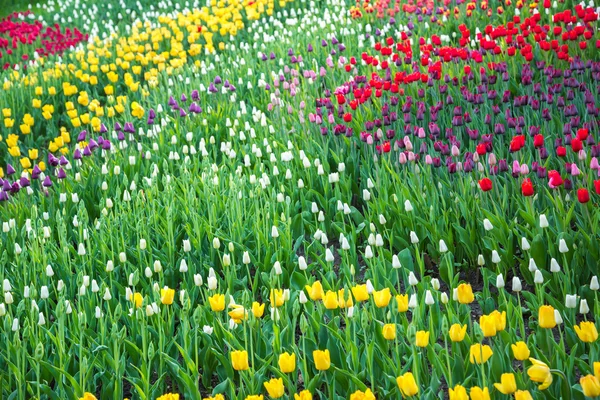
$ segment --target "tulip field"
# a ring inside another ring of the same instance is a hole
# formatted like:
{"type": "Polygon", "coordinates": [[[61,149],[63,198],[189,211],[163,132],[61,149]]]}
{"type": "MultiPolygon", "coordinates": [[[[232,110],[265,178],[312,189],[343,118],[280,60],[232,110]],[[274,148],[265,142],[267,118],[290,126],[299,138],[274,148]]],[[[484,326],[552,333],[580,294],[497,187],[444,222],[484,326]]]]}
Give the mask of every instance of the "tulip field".
{"type": "Polygon", "coordinates": [[[375,399],[550,399],[577,400],[600,398],[599,284],[600,248],[600,5],[596,0],[299,0],[48,0],[37,3],[0,1],[0,399],[150,400],[375,399]]]}

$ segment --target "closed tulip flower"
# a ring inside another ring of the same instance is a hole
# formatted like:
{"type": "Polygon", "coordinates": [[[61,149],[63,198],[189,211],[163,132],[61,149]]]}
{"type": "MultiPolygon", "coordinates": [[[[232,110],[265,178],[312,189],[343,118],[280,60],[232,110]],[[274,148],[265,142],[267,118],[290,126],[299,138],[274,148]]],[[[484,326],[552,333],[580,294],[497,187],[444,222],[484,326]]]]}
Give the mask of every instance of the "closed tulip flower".
{"type": "Polygon", "coordinates": [[[249,368],[248,361],[248,355],[247,351],[243,350],[241,351],[232,351],[230,354],[232,364],[233,368],[237,371],[247,370],[249,368]]]}
{"type": "Polygon", "coordinates": [[[322,351],[321,350],[317,350],[313,351],[313,356],[315,364],[316,369],[320,371],[324,371],[329,369],[331,365],[330,357],[330,353],[328,349],[322,351]]]}
{"type": "Polygon", "coordinates": [[[161,289],[160,293],[161,295],[161,303],[165,305],[172,305],[174,297],[175,291],[174,289],[169,289],[168,287],[164,287],[166,288],[161,289]]]}
{"type": "Polygon", "coordinates": [[[591,343],[595,342],[598,338],[598,332],[594,323],[589,321],[584,321],[579,324],[574,326],[576,333],[580,340],[587,343],[591,343]]]}
{"type": "Polygon", "coordinates": [[[85,392],[83,396],[84,397],[79,398],[79,400],[94,400],[98,399],[91,393],[87,392],[85,392]]]}
{"type": "Polygon", "coordinates": [[[284,293],[283,289],[271,289],[270,296],[270,301],[272,306],[279,307],[283,306],[284,302],[285,302],[284,293]]]}
{"type": "Polygon", "coordinates": [[[548,365],[538,360],[533,358],[529,358],[529,360],[532,364],[532,366],[528,368],[527,373],[529,377],[532,381],[538,383],[542,383],[538,387],[539,390],[543,390],[549,387],[553,380],[552,375],[550,369],[548,365]]]}
{"type": "Polygon", "coordinates": [[[470,347],[470,362],[474,364],[481,364],[486,363],[493,354],[492,348],[488,345],[475,344],[470,347]]]}
{"type": "Polygon", "coordinates": [[[295,371],[296,367],[296,354],[294,353],[291,354],[286,352],[287,353],[284,353],[280,354],[278,361],[279,367],[282,373],[290,373],[295,371]]]}
{"type": "Polygon", "coordinates": [[[457,294],[459,303],[464,304],[469,304],[473,302],[474,300],[474,296],[471,285],[463,283],[458,286],[457,290],[457,294]]]}
{"type": "Polygon", "coordinates": [[[131,297],[131,299],[134,304],[136,308],[140,308],[142,306],[143,300],[141,293],[134,293],[131,297]]]}
{"type": "Polygon", "coordinates": [[[381,290],[373,292],[373,296],[375,303],[378,308],[386,307],[389,303],[391,299],[392,296],[389,288],[385,288],[381,290]]]}
{"type": "Polygon", "coordinates": [[[529,358],[530,352],[526,343],[522,341],[520,341],[513,344],[511,346],[515,360],[519,360],[522,361],[529,358]]]}
{"type": "Polygon", "coordinates": [[[470,389],[470,396],[471,400],[491,400],[488,388],[486,387],[482,389],[477,386],[475,386],[470,389]]]}
{"type": "Polygon", "coordinates": [[[489,315],[482,315],[480,318],[479,324],[484,335],[484,337],[491,337],[495,336],[497,331],[496,328],[496,324],[495,319],[493,316],[489,315]]]}
{"type": "Polygon", "coordinates": [[[600,362],[594,362],[593,365],[594,370],[594,374],[599,380],[600,378],[600,362]]]}
{"type": "Polygon", "coordinates": [[[467,330],[467,325],[453,324],[450,328],[449,333],[450,339],[451,337],[452,342],[459,342],[463,341],[467,330]]]}
{"type": "Polygon", "coordinates": [[[212,311],[217,312],[223,311],[225,308],[225,295],[223,294],[216,294],[208,298],[210,306],[212,310],[212,311]]]}
{"type": "Polygon", "coordinates": [[[357,285],[351,288],[352,293],[354,297],[355,301],[359,302],[368,300],[369,299],[369,295],[366,284],[361,284],[363,285],[357,285]]]}
{"type": "Polygon", "coordinates": [[[457,385],[452,389],[451,387],[449,390],[449,399],[452,400],[469,400],[469,397],[466,390],[463,386],[459,385],[457,385]]]}
{"type": "Polygon", "coordinates": [[[373,393],[368,387],[365,392],[358,390],[350,395],[350,400],[376,400],[376,398],[373,393]]]}
{"type": "Polygon", "coordinates": [[[503,394],[509,395],[515,392],[517,388],[515,377],[513,373],[505,373],[501,375],[501,383],[494,383],[494,387],[503,394]]]}
{"type": "Polygon", "coordinates": [[[382,333],[383,337],[387,340],[394,340],[396,337],[396,325],[394,324],[385,324],[382,329],[382,333]]]}
{"type": "Polygon", "coordinates": [[[515,400],[533,400],[533,398],[528,390],[519,390],[514,393],[515,400]]]}
{"type": "Polygon", "coordinates": [[[407,312],[408,309],[409,297],[407,294],[402,295],[400,294],[395,296],[396,301],[398,308],[398,312],[407,312]]]}
{"type": "Polygon", "coordinates": [[[269,381],[264,383],[264,386],[268,393],[271,398],[282,398],[285,392],[284,389],[284,386],[282,378],[281,378],[276,379],[274,378],[269,381]]]}
{"type": "Polygon", "coordinates": [[[588,375],[580,378],[580,384],[582,388],[583,392],[586,397],[595,397],[600,396],[600,380],[593,375],[588,375]]]}
{"type": "Polygon", "coordinates": [[[554,307],[547,305],[545,305],[540,307],[538,312],[539,324],[540,328],[553,329],[556,325],[556,321],[554,313],[554,307]]]}
{"type": "Polygon", "coordinates": [[[323,303],[326,308],[330,310],[335,309],[337,309],[339,305],[338,298],[338,294],[335,292],[331,291],[327,291],[323,299],[323,303]]]}
{"type": "Polygon", "coordinates": [[[416,346],[421,347],[426,347],[429,343],[430,332],[428,331],[417,331],[416,334],[416,340],[415,342],[416,346]]]}
{"type": "Polygon", "coordinates": [[[237,305],[228,314],[235,322],[239,324],[243,319],[247,319],[247,312],[243,306],[237,305]]]}
{"type": "Polygon", "coordinates": [[[489,316],[493,318],[496,325],[496,331],[499,332],[504,330],[506,326],[506,311],[500,312],[496,310],[494,310],[489,316]]]}
{"type": "Polygon", "coordinates": [[[257,302],[253,302],[252,305],[252,312],[255,318],[261,318],[264,314],[265,304],[261,304],[257,302]]]}
{"type": "Polygon", "coordinates": [[[315,281],[312,286],[310,285],[306,285],[305,287],[308,294],[311,300],[315,301],[320,300],[323,298],[324,294],[323,288],[320,282],[321,281],[315,281]]]}
{"type": "Polygon", "coordinates": [[[397,377],[396,381],[399,388],[403,397],[408,397],[415,396],[419,391],[419,390],[414,377],[411,372],[407,372],[401,376],[397,377]]]}

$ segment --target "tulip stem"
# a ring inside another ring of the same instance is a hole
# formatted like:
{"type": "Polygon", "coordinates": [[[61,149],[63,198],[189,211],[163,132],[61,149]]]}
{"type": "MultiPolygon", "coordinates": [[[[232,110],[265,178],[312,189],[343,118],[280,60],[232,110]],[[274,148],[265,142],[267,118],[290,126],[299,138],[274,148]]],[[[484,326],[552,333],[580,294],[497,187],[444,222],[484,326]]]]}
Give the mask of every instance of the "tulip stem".
{"type": "Polygon", "coordinates": [[[520,295],[521,294],[517,293],[518,302],[519,312],[519,318],[521,334],[521,338],[524,339],[525,339],[525,334],[524,321],[522,315],[522,307],[521,302],[520,295]]]}
{"type": "Polygon", "coordinates": [[[447,341],[447,337],[448,336],[444,335],[444,340],[446,352],[446,357],[448,372],[448,387],[454,387],[454,386],[452,382],[452,371],[450,363],[449,350],[447,341]]]}

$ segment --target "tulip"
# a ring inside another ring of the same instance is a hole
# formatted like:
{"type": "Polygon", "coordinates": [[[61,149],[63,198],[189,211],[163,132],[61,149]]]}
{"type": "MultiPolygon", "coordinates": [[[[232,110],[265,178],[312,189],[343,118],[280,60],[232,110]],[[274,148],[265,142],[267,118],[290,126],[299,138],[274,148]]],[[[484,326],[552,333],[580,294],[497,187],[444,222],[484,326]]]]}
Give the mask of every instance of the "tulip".
{"type": "Polygon", "coordinates": [[[311,300],[315,301],[320,300],[323,298],[324,294],[323,288],[320,282],[321,281],[316,281],[311,285],[306,285],[305,288],[311,300]]]}
{"type": "Polygon", "coordinates": [[[487,345],[475,344],[470,347],[470,362],[473,364],[481,364],[486,363],[493,354],[491,347],[487,345]]]}
{"type": "Polygon", "coordinates": [[[313,351],[313,356],[315,364],[316,369],[320,371],[324,371],[329,369],[331,365],[330,357],[330,353],[328,349],[324,350],[325,351],[317,350],[313,351]]]}
{"type": "Polygon", "coordinates": [[[294,400],[312,400],[313,398],[312,394],[308,390],[304,390],[298,394],[294,394],[294,400]]]}
{"type": "Polygon", "coordinates": [[[253,302],[252,305],[252,312],[255,318],[261,318],[264,314],[265,304],[261,304],[257,302],[253,302]]]}
{"type": "Polygon", "coordinates": [[[210,306],[212,310],[212,311],[217,312],[223,311],[225,308],[225,295],[223,294],[216,294],[208,298],[210,306]]]}
{"type": "Polygon", "coordinates": [[[352,394],[350,396],[350,400],[376,400],[376,398],[372,392],[371,389],[367,388],[365,392],[358,390],[352,394]]]}
{"type": "Polygon", "coordinates": [[[426,347],[429,343],[430,332],[428,331],[417,331],[416,334],[416,338],[415,342],[416,346],[421,347],[426,347]]]}
{"type": "Polygon", "coordinates": [[[420,391],[417,385],[414,377],[411,372],[407,372],[401,376],[397,377],[396,381],[399,388],[403,397],[409,397],[414,396],[420,391]]]}
{"type": "Polygon", "coordinates": [[[247,319],[247,312],[243,306],[237,305],[227,314],[237,323],[240,323],[242,319],[247,319]]]}
{"type": "Polygon", "coordinates": [[[382,329],[382,333],[383,337],[387,340],[394,340],[396,337],[396,325],[394,324],[385,324],[382,329]]]}
{"type": "Polygon", "coordinates": [[[339,306],[338,295],[336,292],[332,291],[327,291],[324,298],[323,299],[323,303],[327,310],[337,309],[339,306]]]}
{"type": "Polygon", "coordinates": [[[398,312],[402,313],[407,311],[408,310],[409,302],[409,298],[407,294],[401,295],[403,294],[400,294],[395,296],[398,307],[398,312]]]}
{"type": "Polygon", "coordinates": [[[141,294],[140,293],[136,293],[131,296],[131,300],[134,304],[136,308],[140,308],[141,307],[143,302],[143,298],[141,294]]]}
{"type": "Polygon", "coordinates": [[[271,289],[270,294],[270,299],[271,305],[277,307],[281,307],[284,303],[285,302],[284,293],[283,289],[271,289]]]}
{"type": "Polygon", "coordinates": [[[469,284],[463,283],[459,285],[457,289],[458,289],[457,294],[459,303],[464,304],[469,304],[473,302],[474,300],[474,296],[471,285],[469,284]]]}
{"type": "Polygon", "coordinates": [[[528,390],[519,390],[514,393],[515,400],[533,400],[533,398],[528,390]]]}
{"type": "Polygon", "coordinates": [[[471,400],[489,400],[491,399],[488,388],[486,387],[485,386],[482,390],[479,386],[475,386],[470,389],[470,396],[471,400]]]}
{"type": "Polygon", "coordinates": [[[366,284],[361,284],[363,285],[357,285],[351,288],[352,293],[354,297],[355,301],[359,302],[368,300],[369,299],[369,295],[366,284]]]}
{"type": "Polygon", "coordinates": [[[514,358],[521,361],[525,360],[529,358],[530,352],[526,343],[522,341],[520,341],[513,344],[511,346],[513,353],[514,358]]]}
{"type": "Polygon", "coordinates": [[[279,367],[282,373],[291,373],[295,371],[296,367],[296,354],[294,353],[290,354],[286,352],[287,353],[284,353],[280,354],[278,362],[279,367]]]}
{"type": "Polygon", "coordinates": [[[270,398],[279,398],[283,396],[285,392],[282,378],[278,378],[278,379],[273,378],[269,381],[264,383],[264,386],[269,394],[270,398]]]}
{"type": "Polygon", "coordinates": [[[517,388],[516,382],[514,374],[510,373],[505,373],[501,375],[501,383],[494,383],[494,387],[503,394],[509,395],[515,392],[517,388]]]}
{"type": "Polygon", "coordinates": [[[479,181],[479,185],[482,191],[486,192],[491,190],[492,188],[492,181],[488,178],[484,178],[480,180],[479,181]]]}
{"type": "Polygon", "coordinates": [[[527,373],[530,379],[534,382],[541,383],[538,387],[539,390],[543,390],[549,387],[553,380],[551,371],[548,365],[538,360],[533,358],[529,358],[529,360],[533,365],[527,369],[527,373]]]}
{"type": "Polygon", "coordinates": [[[495,336],[497,331],[496,326],[496,322],[494,317],[490,315],[481,315],[479,323],[481,328],[484,335],[484,337],[491,337],[495,336]]]}
{"type": "Polygon", "coordinates": [[[600,380],[593,375],[588,375],[580,378],[580,384],[582,388],[583,392],[586,397],[595,397],[600,396],[600,380]]]}
{"type": "Polygon", "coordinates": [[[591,343],[595,342],[598,338],[598,332],[594,323],[589,321],[584,321],[577,325],[574,326],[576,333],[580,340],[587,343],[591,343]]]}
{"type": "Polygon", "coordinates": [[[79,398],[79,400],[97,400],[97,399],[92,393],[86,392],[85,392],[83,396],[84,397],[79,398]]]}
{"type": "Polygon", "coordinates": [[[172,305],[174,297],[175,291],[174,289],[169,289],[168,287],[164,287],[166,288],[161,289],[160,293],[161,295],[161,303],[165,305],[172,305]]]}
{"type": "Polygon", "coordinates": [[[449,333],[450,339],[451,337],[452,342],[459,342],[463,341],[467,330],[467,325],[453,324],[450,328],[449,333]]]}
{"type": "Polygon", "coordinates": [[[556,320],[554,314],[554,308],[548,305],[540,306],[538,313],[539,317],[539,326],[542,328],[553,329],[556,325],[556,320]]]}
{"type": "Polygon", "coordinates": [[[248,355],[247,351],[243,350],[241,351],[232,351],[230,354],[232,364],[233,368],[237,371],[247,370],[249,368],[248,361],[248,355]]]}
{"type": "Polygon", "coordinates": [[[466,390],[463,386],[457,384],[454,388],[450,388],[449,391],[449,399],[452,400],[469,400],[469,397],[466,390]]]}
{"type": "Polygon", "coordinates": [[[378,308],[386,307],[389,303],[391,299],[392,296],[389,288],[385,288],[381,290],[373,292],[373,296],[375,303],[378,308]]]}

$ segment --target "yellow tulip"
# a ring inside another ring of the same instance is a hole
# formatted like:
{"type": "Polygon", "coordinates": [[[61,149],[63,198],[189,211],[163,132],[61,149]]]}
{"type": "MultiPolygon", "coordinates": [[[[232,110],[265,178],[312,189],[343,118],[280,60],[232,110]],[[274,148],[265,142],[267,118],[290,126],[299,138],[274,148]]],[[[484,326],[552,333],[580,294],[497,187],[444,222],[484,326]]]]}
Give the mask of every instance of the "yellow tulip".
{"type": "Polygon", "coordinates": [[[11,146],[8,150],[10,155],[14,157],[17,157],[21,155],[20,148],[16,146],[12,147],[11,146]]]}
{"type": "Polygon", "coordinates": [[[492,337],[496,335],[496,322],[494,317],[489,315],[482,315],[480,318],[479,324],[483,333],[485,337],[492,337]]]}
{"type": "Polygon", "coordinates": [[[542,328],[551,329],[555,327],[556,323],[554,309],[552,306],[544,305],[539,308],[538,314],[539,316],[539,326],[542,328]]]}
{"type": "Polygon", "coordinates": [[[470,362],[473,364],[481,364],[486,363],[493,354],[492,348],[488,345],[475,344],[470,347],[470,362]]]}
{"type": "Polygon", "coordinates": [[[394,324],[385,324],[382,329],[382,333],[383,337],[387,340],[394,340],[396,337],[396,325],[394,324]]]}
{"type": "Polygon", "coordinates": [[[261,318],[264,314],[265,304],[261,304],[257,302],[253,302],[252,307],[252,312],[255,318],[261,318]]]}
{"type": "Polygon", "coordinates": [[[533,365],[527,369],[527,373],[530,379],[535,382],[542,384],[538,386],[538,389],[543,390],[549,387],[553,380],[552,375],[550,369],[548,365],[538,360],[533,358],[529,358],[529,360],[533,365]]]}
{"type": "Polygon", "coordinates": [[[421,347],[426,347],[429,343],[430,332],[428,331],[417,331],[416,334],[416,343],[415,341],[416,346],[421,347]]]}
{"type": "Polygon", "coordinates": [[[167,393],[157,398],[156,400],[179,400],[180,397],[179,394],[173,393],[167,393]]]}
{"type": "Polygon", "coordinates": [[[269,382],[265,382],[264,385],[271,398],[280,398],[284,395],[285,391],[284,390],[284,386],[282,378],[277,378],[279,379],[272,378],[269,382]]]}
{"type": "Polygon", "coordinates": [[[372,392],[368,387],[365,392],[358,390],[352,394],[350,396],[350,400],[376,400],[376,398],[372,392]]]}
{"type": "Polygon", "coordinates": [[[86,392],[85,392],[83,396],[84,397],[79,398],[79,400],[97,400],[97,398],[92,393],[86,392]]]}
{"type": "Polygon", "coordinates": [[[324,350],[325,351],[317,350],[313,351],[313,356],[315,364],[316,369],[320,371],[328,370],[330,368],[331,364],[330,357],[330,353],[328,349],[324,350]]]}
{"type": "Polygon", "coordinates": [[[594,370],[594,374],[600,381],[600,362],[594,362],[593,366],[594,370]]]}
{"type": "Polygon", "coordinates": [[[505,373],[501,375],[501,383],[494,383],[494,387],[503,394],[509,395],[515,392],[517,388],[515,377],[513,373],[505,373]]]}
{"type": "Polygon", "coordinates": [[[355,300],[358,302],[365,301],[369,299],[369,295],[368,293],[366,284],[361,284],[363,285],[357,285],[351,288],[351,290],[355,300]]]}
{"type": "Polygon", "coordinates": [[[25,157],[23,158],[21,158],[20,161],[21,166],[25,169],[27,169],[31,168],[31,162],[29,158],[25,157]]]}
{"type": "Polygon", "coordinates": [[[345,296],[345,291],[344,289],[340,289],[339,291],[338,289],[338,299],[339,307],[342,308],[352,307],[353,306],[353,302],[352,297],[349,293],[346,301],[345,296]]]}
{"type": "MultiPolygon", "coordinates": [[[[592,343],[598,339],[598,332],[594,323],[589,321],[584,321],[577,325],[574,326],[576,333],[580,340],[587,343],[592,343]]],[[[23,167],[26,168],[28,167],[23,167]]]]}
{"type": "Polygon", "coordinates": [[[242,319],[247,319],[247,312],[243,306],[237,305],[227,314],[237,323],[241,323],[242,319]]]}
{"type": "Polygon", "coordinates": [[[3,117],[7,118],[11,117],[12,113],[11,114],[11,109],[7,108],[6,108],[2,109],[2,111],[3,117]]]}
{"type": "Polygon", "coordinates": [[[28,152],[29,158],[33,160],[37,159],[38,157],[38,150],[36,149],[29,149],[28,152]]]}
{"type": "Polygon", "coordinates": [[[232,351],[230,354],[232,364],[233,368],[237,371],[247,370],[249,368],[248,361],[248,355],[247,351],[243,350],[241,351],[232,351]]]}
{"type": "Polygon", "coordinates": [[[311,393],[307,390],[303,390],[303,391],[297,394],[294,394],[294,400],[312,400],[313,398],[311,393]]]}
{"type": "Polygon", "coordinates": [[[528,390],[519,390],[514,394],[515,400],[533,400],[533,398],[528,390]]]}
{"type": "Polygon", "coordinates": [[[486,387],[482,389],[477,386],[475,386],[470,389],[470,396],[471,400],[491,400],[491,399],[488,388],[486,387]]]}
{"type": "Polygon", "coordinates": [[[316,281],[311,285],[306,285],[305,288],[311,300],[315,301],[320,300],[323,298],[324,294],[323,288],[321,283],[319,282],[321,281],[316,281]]]}
{"type": "Polygon", "coordinates": [[[450,339],[451,337],[452,342],[460,342],[465,339],[464,338],[466,333],[467,327],[467,325],[453,324],[450,328],[449,333],[450,339]]]}
{"type": "Polygon", "coordinates": [[[264,396],[262,395],[250,395],[246,397],[245,400],[263,400],[264,398],[264,396]]]}
{"type": "Polygon", "coordinates": [[[280,367],[281,372],[286,373],[290,373],[295,371],[296,367],[296,354],[294,353],[290,353],[292,354],[285,352],[287,353],[284,353],[280,354],[278,361],[279,369],[280,367]]]}
{"type": "Polygon", "coordinates": [[[600,396],[600,380],[593,375],[588,375],[580,378],[580,384],[582,388],[583,392],[586,397],[595,397],[600,396]]]}
{"type": "Polygon", "coordinates": [[[283,289],[271,289],[270,296],[270,301],[272,305],[273,306],[277,307],[281,307],[284,303],[285,301],[283,293],[283,289]]]}
{"type": "Polygon", "coordinates": [[[392,296],[389,288],[385,288],[381,290],[373,292],[373,296],[375,303],[378,308],[386,307],[389,303],[391,299],[392,296]]]}
{"type": "Polygon", "coordinates": [[[513,353],[515,359],[522,361],[528,359],[530,355],[530,351],[526,343],[522,341],[520,341],[513,344],[511,346],[513,353]]]}
{"type": "Polygon", "coordinates": [[[212,311],[217,312],[223,311],[225,308],[225,295],[223,294],[216,294],[208,298],[210,306],[212,310],[212,311]]]}
{"type": "Polygon", "coordinates": [[[141,307],[143,302],[143,298],[141,294],[139,293],[134,293],[131,298],[131,300],[134,304],[136,308],[140,308],[141,307]]]}
{"type": "Polygon", "coordinates": [[[400,294],[395,296],[397,305],[398,307],[398,312],[404,313],[408,310],[409,296],[406,294],[402,295],[400,294]]]}
{"type": "Polygon", "coordinates": [[[420,391],[417,385],[414,377],[411,372],[407,372],[401,376],[397,377],[396,381],[399,388],[403,397],[408,397],[416,395],[420,391]]]}
{"type": "Polygon", "coordinates": [[[469,397],[464,387],[460,385],[456,385],[453,390],[451,387],[449,390],[449,399],[452,400],[469,400],[469,397]]]}
{"type": "Polygon", "coordinates": [[[211,396],[203,398],[203,400],[225,400],[225,397],[221,394],[216,394],[215,396],[211,396]]]}
{"type": "Polygon", "coordinates": [[[173,302],[174,297],[175,293],[175,290],[167,287],[166,287],[160,290],[161,297],[161,303],[165,305],[171,305],[173,302]]]}
{"type": "Polygon", "coordinates": [[[474,300],[474,296],[471,285],[463,283],[458,286],[457,290],[457,294],[459,303],[464,304],[469,304],[473,302],[474,300]]]}
{"type": "Polygon", "coordinates": [[[338,297],[337,293],[336,293],[332,291],[327,291],[323,299],[323,303],[326,308],[330,310],[338,308],[339,304],[338,297]]]}
{"type": "Polygon", "coordinates": [[[488,316],[492,317],[496,325],[496,331],[499,332],[504,330],[506,326],[506,310],[501,313],[499,311],[495,310],[488,316]]]}

